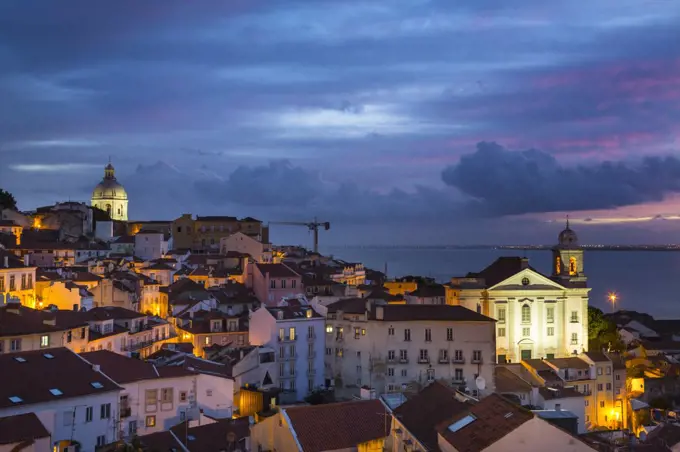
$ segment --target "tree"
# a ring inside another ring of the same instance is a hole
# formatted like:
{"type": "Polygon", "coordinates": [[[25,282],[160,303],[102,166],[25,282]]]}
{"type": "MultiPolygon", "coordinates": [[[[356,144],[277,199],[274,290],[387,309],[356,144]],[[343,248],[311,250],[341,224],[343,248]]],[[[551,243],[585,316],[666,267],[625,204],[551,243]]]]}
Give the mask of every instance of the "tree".
{"type": "Polygon", "coordinates": [[[589,350],[594,351],[599,351],[603,349],[614,351],[624,351],[624,345],[619,336],[616,324],[605,317],[602,311],[596,307],[588,306],[588,328],[589,350]]]}
{"type": "Polygon", "coordinates": [[[4,189],[0,188],[0,209],[8,209],[17,210],[16,200],[12,194],[4,189]]]}

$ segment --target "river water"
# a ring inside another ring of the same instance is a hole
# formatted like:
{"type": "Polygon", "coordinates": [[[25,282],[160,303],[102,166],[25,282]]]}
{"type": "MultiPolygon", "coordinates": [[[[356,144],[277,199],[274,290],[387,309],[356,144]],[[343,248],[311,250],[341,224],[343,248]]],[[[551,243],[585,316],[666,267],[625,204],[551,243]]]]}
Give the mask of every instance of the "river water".
{"type": "MultiPolygon", "coordinates": [[[[609,312],[613,309],[607,301],[607,292],[614,291],[620,296],[616,308],[646,312],[657,318],[680,318],[680,251],[584,251],[584,269],[588,279],[588,284],[592,289],[590,293],[590,304],[609,312]]],[[[531,266],[544,274],[551,274],[551,252],[546,250],[527,250],[462,249],[400,247],[338,247],[324,247],[320,251],[324,254],[331,254],[343,260],[361,262],[370,268],[383,271],[386,263],[389,278],[409,274],[433,277],[441,283],[453,276],[462,276],[469,272],[479,271],[501,256],[527,256],[531,266]]]]}

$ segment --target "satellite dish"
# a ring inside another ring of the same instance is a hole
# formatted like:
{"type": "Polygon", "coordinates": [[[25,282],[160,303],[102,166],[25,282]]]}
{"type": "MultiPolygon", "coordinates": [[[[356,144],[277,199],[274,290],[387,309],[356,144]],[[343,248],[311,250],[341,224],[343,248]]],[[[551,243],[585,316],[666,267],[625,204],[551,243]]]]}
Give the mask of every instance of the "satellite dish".
{"type": "Polygon", "coordinates": [[[480,390],[484,390],[486,386],[486,382],[484,378],[481,376],[480,376],[475,379],[475,383],[478,389],[480,390]]]}

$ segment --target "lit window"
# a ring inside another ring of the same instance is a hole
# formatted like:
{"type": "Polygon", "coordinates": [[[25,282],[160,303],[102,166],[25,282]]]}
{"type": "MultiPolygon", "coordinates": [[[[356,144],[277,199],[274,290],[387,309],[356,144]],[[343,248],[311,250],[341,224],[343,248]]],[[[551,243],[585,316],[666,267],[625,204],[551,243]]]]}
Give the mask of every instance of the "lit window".
{"type": "Polygon", "coordinates": [[[569,260],[569,274],[572,276],[577,275],[577,261],[575,257],[571,257],[569,260]]]}
{"type": "Polygon", "coordinates": [[[327,325],[326,328],[326,333],[330,333],[329,334],[333,332],[333,326],[329,325],[327,325]]]}
{"type": "Polygon", "coordinates": [[[156,416],[150,415],[152,416],[146,416],[146,427],[155,427],[156,423],[156,416]]]}
{"type": "Polygon", "coordinates": [[[531,309],[529,305],[526,304],[522,306],[522,311],[521,309],[522,315],[522,323],[530,323],[531,321],[531,309]]]}
{"type": "Polygon", "coordinates": [[[530,328],[522,328],[522,334],[525,338],[526,337],[530,336],[530,328]]]}
{"type": "Polygon", "coordinates": [[[500,337],[505,337],[505,328],[498,328],[498,332],[497,336],[500,337]]]}
{"type": "Polygon", "coordinates": [[[42,335],[40,341],[40,347],[42,348],[49,347],[49,335],[42,335]]]}
{"type": "Polygon", "coordinates": [[[547,330],[547,336],[554,336],[554,327],[548,327],[547,330]]]}

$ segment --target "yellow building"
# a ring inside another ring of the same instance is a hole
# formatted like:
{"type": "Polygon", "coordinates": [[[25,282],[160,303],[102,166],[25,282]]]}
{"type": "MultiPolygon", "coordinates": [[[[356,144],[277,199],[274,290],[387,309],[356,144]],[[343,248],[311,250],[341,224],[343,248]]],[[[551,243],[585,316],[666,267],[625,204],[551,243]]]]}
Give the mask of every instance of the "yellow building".
{"type": "Polygon", "coordinates": [[[4,304],[11,299],[18,299],[22,305],[32,308],[36,308],[36,294],[35,289],[36,273],[37,267],[27,266],[19,259],[4,250],[0,250],[0,304],[4,304]]]}
{"type": "Polygon", "coordinates": [[[7,353],[66,347],[77,353],[84,351],[88,341],[88,327],[87,322],[73,318],[57,318],[53,312],[36,310],[15,303],[11,303],[0,308],[0,353],[7,353]]]}
{"type": "Polygon", "coordinates": [[[17,246],[21,244],[21,238],[23,227],[19,225],[17,225],[14,221],[10,220],[0,220],[0,233],[11,234],[15,236],[17,246]]]}
{"type": "Polygon", "coordinates": [[[202,311],[199,313],[195,313],[194,317],[178,318],[176,322],[177,338],[177,342],[191,342],[193,346],[194,354],[199,357],[205,357],[205,349],[214,346],[219,346],[244,347],[249,344],[248,335],[248,329],[243,320],[237,317],[227,316],[221,313],[202,311]]]}
{"type": "Polygon", "coordinates": [[[409,292],[417,290],[418,286],[417,282],[413,281],[386,281],[383,286],[391,295],[404,295],[409,292]]]}
{"type": "Polygon", "coordinates": [[[250,217],[240,219],[229,216],[197,216],[195,220],[191,214],[185,214],[173,221],[172,226],[173,245],[175,249],[187,249],[206,252],[208,251],[219,252],[221,239],[237,232],[241,232],[265,244],[268,240],[268,228],[262,226],[262,222],[250,217]]]}

